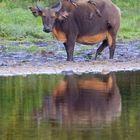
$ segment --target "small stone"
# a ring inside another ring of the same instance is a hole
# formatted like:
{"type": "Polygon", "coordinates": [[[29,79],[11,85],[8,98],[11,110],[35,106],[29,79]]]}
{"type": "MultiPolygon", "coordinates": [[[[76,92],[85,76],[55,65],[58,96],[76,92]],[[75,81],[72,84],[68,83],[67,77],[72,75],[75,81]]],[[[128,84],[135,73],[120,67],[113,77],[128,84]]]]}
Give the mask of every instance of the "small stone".
{"type": "Polygon", "coordinates": [[[103,75],[105,75],[111,72],[107,69],[103,69],[102,72],[103,75]]]}

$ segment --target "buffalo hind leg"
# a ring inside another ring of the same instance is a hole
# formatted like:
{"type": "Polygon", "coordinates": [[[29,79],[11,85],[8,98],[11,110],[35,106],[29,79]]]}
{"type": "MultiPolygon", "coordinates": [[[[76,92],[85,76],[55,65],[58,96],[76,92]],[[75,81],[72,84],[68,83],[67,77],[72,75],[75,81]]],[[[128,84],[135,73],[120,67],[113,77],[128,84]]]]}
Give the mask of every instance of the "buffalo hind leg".
{"type": "Polygon", "coordinates": [[[95,59],[96,60],[98,55],[100,55],[103,50],[108,46],[108,42],[109,41],[105,40],[103,42],[99,47],[96,52],[95,59]]]}
{"type": "Polygon", "coordinates": [[[112,44],[113,45],[109,46],[109,51],[110,55],[109,58],[112,59],[113,59],[116,46],[116,38],[115,36],[112,40],[112,44]]]}

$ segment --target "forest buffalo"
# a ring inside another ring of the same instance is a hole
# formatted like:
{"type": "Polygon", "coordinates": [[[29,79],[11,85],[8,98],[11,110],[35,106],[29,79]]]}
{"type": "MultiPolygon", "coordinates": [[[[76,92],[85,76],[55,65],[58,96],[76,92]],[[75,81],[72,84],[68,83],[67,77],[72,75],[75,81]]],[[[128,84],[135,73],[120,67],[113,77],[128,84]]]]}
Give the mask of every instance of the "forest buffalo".
{"type": "Polygon", "coordinates": [[[30,8],[34,16],[40,16],[42,17],[43,27],[44,25],[43,31],[48,33],[51,32],[56,39],[64,44],[67,54],[67,61],[73,61],[73,57],[75,42],[88,45],[96,44],[97,43],[102,42],[102,43],[97,50],[96,53],[95,60],[99,54],[108,46],[109,46],[109,51],[110,53],[108,58],[113,59],[116,43],[116,36],[120,26],[120,20],[121,16],[119,8],[115,5],[109,0],[94,0],[95,5],[88,2],[86,2],[80,3],[76,6],[67,0],[63,0],[58,4],[49,8],[44,8],[42,9],[37,6],[36,8],[30,7],[30,8]],[[98,13],[97,15],[97,9],[100,13],[101,15],[100,17],[98,13]]]}

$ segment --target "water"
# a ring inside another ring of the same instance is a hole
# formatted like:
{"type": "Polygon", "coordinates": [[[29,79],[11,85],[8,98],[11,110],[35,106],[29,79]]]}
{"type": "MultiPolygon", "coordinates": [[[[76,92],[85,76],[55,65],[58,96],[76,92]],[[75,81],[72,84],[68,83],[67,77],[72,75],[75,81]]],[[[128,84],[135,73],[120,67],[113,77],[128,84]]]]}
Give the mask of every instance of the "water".
{"type": "Polygon", "coordinates": [[[140,138],[140,72],[122,72],[118,73],[113,73],[106,75],[91,74],[77,75],[43,75],[35,76],[35,75],[24,77],[19,76],[15,77],[0,77],[0,140],[86,140],[133,140],[139,140],[140,138]]]}

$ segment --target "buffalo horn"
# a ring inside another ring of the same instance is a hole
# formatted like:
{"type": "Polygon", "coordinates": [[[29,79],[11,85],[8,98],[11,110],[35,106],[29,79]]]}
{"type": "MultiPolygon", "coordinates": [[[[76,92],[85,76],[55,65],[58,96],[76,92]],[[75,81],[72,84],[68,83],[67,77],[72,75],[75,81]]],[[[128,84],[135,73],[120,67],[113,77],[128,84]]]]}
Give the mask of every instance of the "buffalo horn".
{"type": "Polygon", "coordinates": [[[37,0],[36,5],[37,9],[40,11],[42,11],[42,9],[39,5],[40,0],[37,0]]]}
{"type": "Polygon", "coordinates": [[[52,9],[56,12],[57,12],[62,8],[62,4],[61,0],[59,0],[59,5],[55,8],[52,9]]]}

